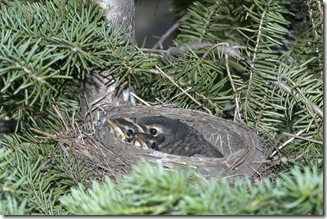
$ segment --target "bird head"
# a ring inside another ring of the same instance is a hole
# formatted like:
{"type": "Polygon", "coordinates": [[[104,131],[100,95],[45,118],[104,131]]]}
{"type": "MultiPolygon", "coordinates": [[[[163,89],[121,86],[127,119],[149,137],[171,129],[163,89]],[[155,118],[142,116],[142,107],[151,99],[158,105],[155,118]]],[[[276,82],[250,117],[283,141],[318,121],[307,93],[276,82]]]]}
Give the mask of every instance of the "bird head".
{"type": "Polygon", "coordinates": [[[171,145],[179,141],[185,137],[189,132],[189,128],[186,124],[181,122],[178,120],[162,116],[152,116],[150,117],[141,117],[136,120],[137,124],[143,129],[146,136],[157,144],[157,149],[159,150],[164,147],[171,145]]]}

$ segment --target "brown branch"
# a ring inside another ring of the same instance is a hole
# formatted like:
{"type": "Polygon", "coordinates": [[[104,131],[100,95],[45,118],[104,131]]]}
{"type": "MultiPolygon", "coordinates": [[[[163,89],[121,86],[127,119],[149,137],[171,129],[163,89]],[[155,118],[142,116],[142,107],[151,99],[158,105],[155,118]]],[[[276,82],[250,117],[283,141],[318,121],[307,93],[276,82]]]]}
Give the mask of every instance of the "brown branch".
{"type": "Polygon", "coordinates": [[[163,46],[162,45],[165,40],[177,29],[179,28],[181,21],[182,21],[188,18],[189,16],[190,15],[186,15],[184,16],[179,20],[163,34],[159,40],[152,48],[153,49],[155,49],[159,47],[161,49],[163,49],[163,46]]]}
{"type": "Polygon", "coordinates": [[[304,137],[298,135],[290,134],[292,133],[282,132],[282,134],[288,136],[296,138],[307,141],[323,145],[323,142],[321,141],[316,140],[304,137]]]}
{"type": "Polygon", "coordinates": [[[242,120],[240,112],[240,108],[239,104],[240,102],[239,95],[236,88],[230,72],[228,61],[228,56],[229,55],[225,54],[225,63],[226,69],[229,79],[230,82],[235,96],[235,102],[236,106],[235,111],[234,121],[236,121],[236,120],[235,116],[237,115],[239,120],[243,121],[242,120]]]}
{"type": "Polygon", "coordinates": [[[321,6],[321,4],[319,0],[316,0],[317,7],[320,14],[320,16],[323,20],[323,10],[321,6]]]}

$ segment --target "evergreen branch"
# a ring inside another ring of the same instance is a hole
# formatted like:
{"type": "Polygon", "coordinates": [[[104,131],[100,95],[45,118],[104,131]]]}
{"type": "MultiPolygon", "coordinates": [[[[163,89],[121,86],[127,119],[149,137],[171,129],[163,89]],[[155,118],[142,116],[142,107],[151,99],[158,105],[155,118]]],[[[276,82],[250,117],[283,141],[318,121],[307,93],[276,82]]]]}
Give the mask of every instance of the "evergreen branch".
{"type": "MultiPolygon", "coordinates": [[[[75,185],[77,181],[87,183],[87,179],[90,175],[83,159],[72,156],[67,156],[64,144],[55,145],[50,137],[56,137],[52,132],[58,133],[59,131],[64,129],[64,124],[71,120],[73,112],[78,108],[67,107],[67,103],[58,98],[56,108],[46,110],[47,114],[49,115],[47,119],[35,119],[29,122],[20,134],[5,135],[0,143],[2,147],[14,149],[14,153],[12,153],[13,159],[6,167],[7,171],[16,173],[11,180],[14,182],[20,183],[18,188],[14,188],[14,192],[11,196],[16,198],[19,204],[26,199],[26,208],[24,208],[24,214],[62,214],[63,209],[60,203],[58,203],[58,198],[69,190],[70,186],[75,185]],[[46,138],[39,138],[32,130],[39,130],[43,134],[49,136],[46,138]],[[60,146],[64,150],[58,150],[60,146]]],[[[66,132],[74,131],[69,129],[66,132]]],[[[69,145],[72,143],[65,141],[69,145]]],[[[9,184],[8,188],[12,189],[9,184]]],[[[0,165],[0,173],[2,171],[0,165]]]]}
{"type": "MultiPolygon", "coordinates": [[[[308,106],[308,108],[314,110],[322,119],[323,117],[323,111],[315,104],[311,102],[304,96],[303,91],[302,93],[298,87],[295,89],[299,92],[296,94],[295,93],[295,97],[300,99],[304,104],[308,106]]],[[[292,95],[294,94],[291,88],[283,82],[281,81],[277,81],[269,80],[269,82],[278,86],[283,90],[288,93],[292,95]]],[[[296,84],[293,82],[292,84],[295,86],[296,84]]],[[[281,76],[284,77],[285,79],[285,76],[281,76]]],[[[314,117],[313,114],[312,117],[314,117]]],[[[290,78],[289,80],[291,81],[290,78]]]]}
{"type": "MultiPolygon", "coordinates": [[[[189,17],[182,22],[180,28],[181,33],[178,36],[175,42],[179,43],[200,42],[222,42],[226,41],[226,37],[225,33],[233,31],[231,27],[236,19],[231,17],[225,17],[226,14],[230,13],[230,2],[223,0],[218,1],[214,1],[202,2],[197,1],[192,4],[188,9],[187,14],[189,17]]],[[[234,35],[229,35],[229,37],[234,38],[234,35]]]]}
{"type": "Polygon", "coordinates": [[[207,11],[211,11],[210,12],[206,18],[205,19],[205,23],[200,36],[199,41],[199,42],[203,42],[204,38],[207,34],[205,34],[209,31],[207,30],[209,26],[213,19],[212,19],[215,13],[221,2],[222,1],[215,1],[215,3],[212,7],[212,10],[211,7],[207,9],[209,10],[207,11]]]}
{"type": "Polygon", "coordinates": [[[210,114],[212,115],[211,111],[200,103],[199,101],[194,98],[187,92],[177,84],[173,78],[168,75],[157,66],[156,67],[158,71],[159,72],[153,71],[153,73],[157,73],[162,75],[168,79],[170,81],[177,87],[193,101],[198,105],[204,109],[210,114]]]}
{"type": "Polygon", "coordinates": [[[212,43],[198,42],[200,43],[195,42],[193,43],[189,43],[179,46],[175,47],[171,47],[166,51],[164,51],[166,54],[174,56],[179,56],[187,52],[192,50],[194,51],[210,47],[203,56],[203,60],[213,49],[217,49],[219,51],[223,52],[224,54],[232,57],[239,61],[242,61],[246,59],[236,50],[234,49],[239,48],[245,48],[241,46],[232,46],[232,47],[227,43],[218,43],[214,44],[212,43]]]}
{"type": "Polygon", "coordinates": [[[26,206],[26,200],[19,204],[16,199],[11,197],[12,196],[8,196],[8,197],[1,200],[0,201],[0,214],[3,215],[24,215],[25,210],[26,206]]]}
{"type": "MultiPolygon", "coordinates": [[[[320,1],[319,0],[315,0],[316,4],[315,6],[318,10],[319,12],[319,16],[315,16],[313,15],[313,11],[317,11],[314,9],[312,9],[313,2],[307,1],[307,7],[308,15],[310,22],[310,23],[312,26],[312,30],[314,34],[314,42],[317,44],[321,43],[321,45],[323,41],[321,33],[323,30],[322,23],[318,29],[317,26],[319,23],[323,21],[323,13],[321,9],[320,1]],[[318,32],[319,30],[320,34],[318,32]]],[[[321,66],[325,65],[320,61],[324,58],[321,57],[322,52],[323,53],[320,47],[318,46],[314,49],[316,50],[315,53],[317,54],[319,65],[321,66]]],[[[321,70],[321,74],[323,74],[322,72],[321,70]]]]}
{"type": "MultiPolygon", "coordinates": [[[[258,28],[256,36],[256,40],[254,48],[252,60],[252,64],[251,66],[253,69],[256,62],[257,56],[257,55],[260,43],[260,42],[262,39],[262,34],[264,22],[266,18],[266,14],[269,8],[270,3],[271,5],[272,0],[269,0],[265,5],[265,7],[261,14],[260,18],[260,22],[258,28]]],[[[253,77],[252,74],[254,73],[250,73],[250,83],[248,84],[251,84],[251,78],[253,77]]]]}
{"type": "Polygon", "coordinates": [[[24,179],[20,179],[15,181],[17,175],[17,171],[10,171],[10,165],[14,160],[13,151],[2,147],[0,149],[0,208],[0,215],[22,215],[24,214],[27,201],[25,198],[21,198],[22,193],[18,189],[25,184],[24,179]]]}
{"type": "MultiPolygon", "coordinates": [[[[255,64],[257,60],[257,55],[259,48],[260,42],[261,40],[264,22],[266,15],[267,12],[269,7],[268,7],[272,0],[269,0],[265,6],[265,7],[261,14],[260,18],[260,22],[258,27],[257,30],[256,40],[253,53],[252,54],[252,60],[251,69],[254,69],[255,64]]],[[[244,104],[247,104],[249,96],[250,96],[250,92],[253,82],[253,73],[255,73],[251,70],[250,69],[249,76],[247,90],[245,94],[245,99],[244,104]]]]}
{"type": "MultiPolygon", "coordinates": [[[[195,51],[203,49],[210,47],[203,56],[202,59],[206,58],[210,52],[214,49],[216,49],[220,52],[222,52],[227,55],[232,57],[239,61],[243,61],[247,60],[235,49],[240,48],[245,49],[245,47],[243,46],[231,46],[227,43],[216,43],[216,44],[204,42],[194,42],[190,43],[185,43],[184,45],[173,47],[168,48],[170,49],[164,50],[153,49],[143,48],[137,48],[138,50],[143,52],[150,53],[150,56],[152,56],[164,58],[165,56],[161,55],[157,55],[157,54],[161,54],[175,56],[180,56],[190,51],[195,51]]],[[[246,64],[248,64],[247,61],[246,64]]]]}
{"type": "MultiPolygon", "coordinates": [[[[25,119],[29,116],[35,116],[36,111],[42,111],[49,106],[52,97],[57,98],[62,95],[61,91],[65,86],[74,84],[74,79],[82,80],[86,74],[102,72],[115,76],[119,83],[127,78],[129,82],[134,81],[134,72],[144,73],[145,66],[149,67],[156,64],[156,59],[147,59],[133,51],[127,46],[120,46],[120,42],[128,36],[119,34],[117,30],[103,18],[103,14],[95,4],[87,5],[76,0],[72,1],[56,0],[57,1],[46,2],[44,6],[40,3],[18,4],[11,8],[1,7],[1,19],[3,23],[2,34],[0,41],[0,59],[3,60],[0,65],[0,74],[3,79],[0,83],[0,101],[2,105],[1,117],[5,116],[14,117],[18,119],[25,119]],[[58,13],[62,14],[58,22],[58,13]],[[18,13],[12,13],[15,9],[18,13]]],[[[75,99],[77,95],[71,93],[70,97],[75,99]]],[[[75,94],[78,88],[75,83],[75,94]]]]}
{"type": "Polygon", "coordinates": [[[322,171],[323,112],[322,69],[323,25],[321,1],[270,1],[245,1],[241,4],[225,0],[209,0],[196,3],[188,8],[187,19],[180,21],[180,33],[176,40],[176,46],[164,51],[153,50],[162,59],[161,63],[120,44],[125,38],[102,18],[102,14],[92,4],[86,7],[82,1],[68,0],[54,0],[42,5],[40,1],[29,4],[19,4],[8,1],[0,6],[1,19],[0,53],[1,57],[0,68],[0,117],[25,115],[31,120],[21,133],[13,135],[5,135],[0,143],[1,147],[12,149],[9,154],[0,148],[0,213],[7,214],[121,214],[221,214],[252,214],[263,215],[290,214],[323,215],[323,183],[322,172],[315,171],[317,166],[322,171]],[[89,175],[83,162],[73,154],[67,158],[68,141],[52,133],[78,131],[69,129],[66,124],[75,123],[74,116],[78,110],[77,93],[78,86],[72,79],[80,79],[91,72],[111,75],[113,79],[126,84],[139,83],[143,90],[148,91],[149,97],[141,97],[146,101],[153,97],[176,102],[183,106],[203,109],[227,118],[231,110],[224,114],[220,106],[226,103],[236,107],[234,117],[272,137],[279,136],[278,155],[283,156],[271,172],[292,172],[278,176],[274,182],[263,180],[255,185],[248,181],[237,182],[232,189],[223,179],[218,182],[208,181],[202,182],[200,175],[175,170],[163,171],[152,165],[142,165],[128,176],[122,176],[117,185],[96,185],[87,190],[89,175]],[[291,5],[291,2],[305,6],[300,17],[309,17],[309,22],[297,22],[301,28],[295,29],[296,22],[289,23],[284,5],[291,5]],[[294,41],[286,51],[279,47],[287,45],[285,33],[292,31],[294,41]],[[70,198],[68,192],[80,181],[85,185],[71,194],[70,198]],[[32,115],[41,109],[45,111],[38,118],[32,115]],[[63,208],[63,195],[67,195],[67,208],[63,208]],[[239,51],[235,45],[245,45],[248,49],[239,51]],[[59,142],[59,146],[52,143],[53,139],[59,142]],[[293,168],[295,164],[306,168],[293,168]],[[50,107],[55,102],[56,108],[50,107]]]}
{"type": "MultiPolygon", "coordinates": [[[[211,52],[215,49],[217,50],[217,53],[223,53],[225,56],[225,67],[235,95],[238,96],[229,68],[229,61],[228,57],[230,56],[238,61],[242,62],[245,66],[249,65],[241,55],[236,49],[241,48],[245,48],[241,46],[231,46],[227,43],[219,43],[215,44],[211,43],[188,43],[183,45],[175,47],[171,47],[167,50],[142,49],[138,49],[143,52],[159,53],[163,53],[163,59],[167,58],[170,56],[181,56],[189,52],[193,53],[198,51],[196,50],[206,49],[204,53],[201,58],[201,60],[207,59],[211,52]]],[[[223,112],[217,106],[211,99],[207,97],[199,91],[193,91],[196,95],[207,102],[209,106],[215,108],[219,112],[223,112]]],[[[174,97],[170,98],[170,101],[181,95],[182,94],[176,94],[174,97]]],[[[186,85],[179,80],[178,80],[181,85],[186,85]]],[[[192,87],[189,87],[185,90],[192,90],[192,87]]],[[[174,80],[173,77],[169,77],[170,81],[174,80]]],[[[236,105],[238,105],[240,101],[236,101],[236,105]]],[[[191,95],[185,94],[189,97],[191,95]]],[[[199,101],[197,104],[200,105],[199,101]]],[[[236,99],[240,99],[236,97],[236,99]]]]}
{"type": "MultiPolygon", "coordinates": [[[[314,35],[315,39],[315,41],[318,41],[320,37],[319,36],[319,35],[316,30],[317,28],[313,19],[312,9],[311,6],[310,2],[306,3],[308,4],[308,13],[310,22],[313,28],[314,35]]],[[[317,5],[316,5],[319,11],[321,18],[323,18],[323,14],[320,7],[320,2],[317,0],[316,1],[317,5]]],[[[319,51],[316,52],[319,53],[319,51]]]]}
{"type": "Polygon", "coordinates": [[[108,177],[102,187],[98,182],[93,182],[92,188],[86,190],[82,186],[71,190],[71,193],[61,198],[61,202],[65,205],[71,214],[104,215],[133,215],[137,214],[144,215],[245,215],[323,215],[323,174],[307,167],[301,169],[297,167],[293,169],[287,174],[280,174],[274,183],[265,179],[261,181],[256,185],[252,184],[249,179],[237,180],[232,188],[228,183],[227,179],[222,179],[217,182],[212,180],[204,181],[195,171],[182,169],[172,171],[164,169],[162,164],[153,165],[146,162],[142,162],[133,168],[133,171],[126,176],[120,177],[116,189],[108,177]]]}
{"type": "MultiPolygon", "coordinates": [[[[232,49],[226,47],[229,47],[229,45],[224,43],[220,44],[200,43],[189,43],[189,44],[178,47],[171,48],[166,51],[149,49],[142,49],[136,48],[143,53],[144,51],[151,52],[158,52],[168,54],[170,55],[170,49],[176,49],[177,52],[174,52],[174,54],[180,56],[188,51],[194,53],[198,49],[205,48],[209,46],[212,47],[202,56],[201,60],[199,57],[199,62],[205,62],[206,56],[208,56],[210,51],[217,48],[218,52],[227,52],[225,53],[234,55],[238,53],[235,51],[231,53],[232,49]],[[189,45],[192,48],[188,48],[189,45]],[[195,51],[191,50],[195,48],[195,51]]],[[[204,109],[211,114],[207,107],[200,103],[196,98],[197,97],[192,97],[188,90],[191,90],[195,95],[195,96],[199,97],[207,102],[211,106],[209,107],[214,107],[216,111],[221,111],[217,106],[212,99],[208,97],[191,84],[189,83],[189,79],[175,79],[175,76],[166,74],[163,76],[167,78],[171,83],[185,94],[199,106],[204,109]],[[186,86],[189,85],[186,90],[180,87],[182,86],[186,86]],[[187,81],[186,83],[183,81],[187,81]]],[[[177,94],[170,98],[171,101],[177,97],[182,95],[181,94],[177,94]]],[[[218,88],[223,84],[218,84],[216,85],[212,84],[208,87],[215,86],[218,88]]],[[[160,75],[160,71],[152,70],[150,71],[154,73],[160,75]]],[[[199,72],[199,74],[204,75],[205,71],[209,71],[204,67],[200,68],[204,68],[204,72],[199,72]]],[[[168,58],[172,56],[165,56],[162,58],[168,58]]],[[[224,83],[224,79],[219,82],[224,83]]],[[[199,89],[203,91],[203,87],[199,89]]],[[[182,73],[181,73],[181,75],[187,75],[182,73]]],[[[204,80],[207,80],[204,76],[204,80]]],[[[211,84],[214,81],[210,81],[211,84]]],[[[191,74],[187,73],[189,75],[191,76],[191,74]]],[[[212,73],[207,72],[210,74],[212,73]]],[[[237,48],[239,47],[234,47],[237,48]]],[[[190,70],[193,71],[195,70],[190,70]]]]}

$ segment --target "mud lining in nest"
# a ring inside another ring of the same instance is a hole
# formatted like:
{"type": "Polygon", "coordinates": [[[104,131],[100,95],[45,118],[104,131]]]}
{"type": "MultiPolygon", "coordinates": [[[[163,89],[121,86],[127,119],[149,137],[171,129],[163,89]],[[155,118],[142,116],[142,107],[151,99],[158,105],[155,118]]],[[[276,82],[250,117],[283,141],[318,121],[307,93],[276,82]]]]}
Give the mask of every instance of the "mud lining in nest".
{"type": "Polygon", "coordinates": [[[132,165],[138,163],[142,157],[152,163],[162,163],[166,168],[183,167],[190,167],[195,169],[207,179],[224,177],[229,178],[232,184],[235,178],[247,177],[251,179],[258,177],[262,171],[265,159],[265,148],[260,139],[255,132],[244,125],[203,113],[198,111],[176,108],[160,106],[153,107],[145,106],[125,106],[121,107],[113,107],[105,109],[107,115],[102,118],[103,121],[107,118],[111,119],[121,117],[165,116],[173,119],[177,119],[196,129],[211,143],[224,154],[224,158],[187,157],[168,154],[148,149],[143,149],[127,143],[110,133],[110,129],[107,123],[103,122],[96,128],[94,135],[84,135],[84,144],[78,144],[76,152],[81,155],[85,156],[96,165],[107,170],[113,175],[120,173],[125,173],[129,171],[132,165]]]}

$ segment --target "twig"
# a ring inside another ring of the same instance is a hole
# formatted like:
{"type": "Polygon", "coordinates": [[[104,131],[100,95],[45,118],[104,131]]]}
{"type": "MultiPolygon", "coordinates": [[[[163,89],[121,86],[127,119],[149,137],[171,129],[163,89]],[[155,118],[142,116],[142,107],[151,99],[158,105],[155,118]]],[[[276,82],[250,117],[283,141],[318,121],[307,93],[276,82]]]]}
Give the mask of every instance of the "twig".
{"type": "MultiPolygon", "coordinates": [[[[239,52],[235,49],[239,48],[241,49],[245,49],[248,47],[242,46],[231,46],[230,47],[228,43],[214,43],[193,42],[191,43],[183,44],[183,45],[175,47],[171,47],[167,50],[150,49],[146,48],[140,48],[136,47],[136,49],[143,53],[145,56],[144,52],[151,56],[161,57],[164,55],[179,56],[191,50],[195,51],[209,47],[210,47],[204,54],[202,57],[203,60],[209,53],[211,50],[216,49],[234,58],[239,61],[245,61],[245,58],[241,56],[239,52]]],[[[248,65],[249,65],[247,61],[246,63],[248,65]]]]}
{"type": "Polygon", "coordinates": [[[323,18],[323,11],[321,7],[321,4],[319,0],[316,0],[317,7],[320,14],[321,18],[323,18]]]}
{"type": "Polygon", "coordinates": [[[138,100],[140,101],[147,106],[151,106],[151,104],[150,104],[144,100],[134,93],[132,92],[129,93],[138,100]]]}
{"type": "Polygon", "coordinates": [[[62,116],[62,115],[55,105],[53,104],[52,103],[52,107],[55,111],[57,115],[64,125],[67,132],[69,131],[69,129],[65,121],[62,116]]]}
{"type": "Polygon", "coordinates": [[[264,111],[265,107],[266,109],[267,92],[266,90],[265,93],[266,94],[264,94],[262,106],[258,115],[255,125],[255,129],[258,129],[258,127],[261,121],[264,111]]]}
{"type": "MultiPolygon", "coordinates": [[[[176,83],[174,79],[161,70],[157,65],[156,68],[159,72],[160,74],[164,76],[169,80],[178,88],[184,93],[192,100],[197,104],[204,109],[211,115],[212,115],[211,111],[202,104],[197,100],[194,98],[187,92],[176,83]]],[[[151,72],[158,73],[154,71],[153,71],[151,72]]]]}
{"type": "MultiPolygon", "coordinates": [[[[69,150],[67,154],[68,158],[69,158],[72,151],[75,156],[75,152],[77,144],[77,143],[71,140],[66,139],[62,137],[56,136],[58,135],[54,135],[38,130],[33,128],[29,128],[33,131],[37,133],[41,134],[45,136],[49,139],[52,139],[58,142],[64,143],[68,145],[69,145],[69,150]]],[[[39,138],[44,138],[40,136],[39,138]]],[[[70,136],[69,138],[71,138],[70,136]]],[[[64,149],[63,151],[65,151],[64,149]]]]}
{"type": "MultiPolygon", "coordinates": [[[[164,102],[161,104],[166,104],[170,102],[176,98],[182,95],[182,93],[179,93],[177,94],[171,98],[171,99],[164,102]]],[[[185,90],[186,92],[192,89],[190,86],[189,88],[188,88],[185,90]]]]}
{"type": "MultiPolygon", "coordinates": [[[[282,145],[278,147],[278,150],[280,150],[285,147],[288,143],[292,142],[295,138],[294,136],[288,140],[282,144],[282,145]]],[[[305,130],[300,130],[299,132],[294,135],[297,136],[298,136],[302,134],[305,130]]],[[[277,150],[275,151],[271,154],[271,158],[273,156],[277,153],[277,150]]]]}
{"type": "Polygon", "coordinates": [[[189,16],[190,15],[185,15],[179,20],[163,34],[159,40],[152,48],[153,49],[155,49],[159,47],[161,49],[163,49],[163,46],[162,45],[165,40],[180,26],[180,22],[188,18],[189,16]]]}
{"type": "MultiPolygon", "coordinates": [[[[240,101],[238,93],[235,87],[235,85],[230,72],[228,60],[228,56],[229,55],[225,54],[225,65],[226,69],[229,79],[230,82],[235,96],[235,105],[236,103],[235,116],[236,114],[241,121],[242,119],[240,114],[240,110],[239,103],[240,101]]],[[[236,119],[234,115],[234,117],[234,122],[236,119]]]]}
{"type": "Polygon", "coordinates": [[[43,135],[51,139],[57,139],[59,138],[55,135],[50,134],[39,130],[34,128],[30,128],[31,130],[35,132],[43,135]]]}
{"type": "Polygon", "coordinates": [[[285,132],[282,132],[281,134],[291,137],[297,138],[303,140],[319,144],[323,145],[323,142],[321,141],[316,140],[307,138],[305,137],[300,136],[285,132]]]}
{"type": "Polygon", "coordinates": [[[208,43],[196,42],[191,42],[193,43],[184,44],[180,46],[176,47],[170,47],[166,52],[166,54],[173,56],[178,56],[191,50],[197,50],[213,46],[217,44],[208,43]]]}
{"type": "MultiPolygon", "coordinates": [[[[261,172],[259,172],[251,166],[249,167],[258,175],[260,180],[262,179],[262,175],[259,173],[261,172]]],[[[257,181],[256,183],[258,183],[257,181]]]]}

